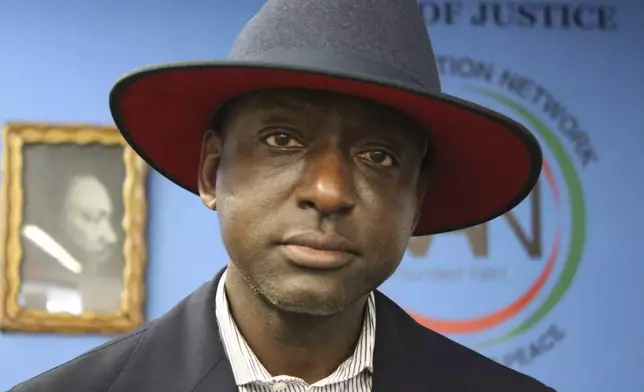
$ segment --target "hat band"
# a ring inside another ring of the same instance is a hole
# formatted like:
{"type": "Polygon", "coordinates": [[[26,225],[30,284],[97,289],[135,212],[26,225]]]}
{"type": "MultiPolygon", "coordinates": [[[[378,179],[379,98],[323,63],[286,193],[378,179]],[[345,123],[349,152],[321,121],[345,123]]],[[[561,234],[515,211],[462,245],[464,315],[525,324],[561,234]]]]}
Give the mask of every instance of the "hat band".
{"type": "Polygon", "coordinates": [[[309,71],[317,73],[334,74],[334,76],[362,79],[370,78],[375,82],[386,82],[396,85],[401,84],[423,89],[427,88],[440,90],[440,85],[429,86],[405,72],[399,69],[377,61],[353,54],[325,50],[299,49],[284,49],[280,48],[262,52],[254,55],[231,56],[229,60],[236,61],[241,60],[273,67],[309,71]]]}

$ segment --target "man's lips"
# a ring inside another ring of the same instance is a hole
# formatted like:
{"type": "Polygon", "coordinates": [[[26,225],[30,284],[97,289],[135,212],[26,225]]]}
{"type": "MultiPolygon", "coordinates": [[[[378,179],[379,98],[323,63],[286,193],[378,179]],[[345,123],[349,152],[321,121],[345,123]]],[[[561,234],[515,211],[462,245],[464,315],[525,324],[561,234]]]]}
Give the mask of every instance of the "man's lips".
{"type": "Polygon", "coordinates": [[[343,237],[336,234],[331,234],[307,231],[308,232],[301,232],[287,236],[280,244],[280,248],[284,255],[292,262],[300,266],[315,269],[335,269],[340,268],[349,263],[358,253],[356,249],[350,241],[343,237]]]}

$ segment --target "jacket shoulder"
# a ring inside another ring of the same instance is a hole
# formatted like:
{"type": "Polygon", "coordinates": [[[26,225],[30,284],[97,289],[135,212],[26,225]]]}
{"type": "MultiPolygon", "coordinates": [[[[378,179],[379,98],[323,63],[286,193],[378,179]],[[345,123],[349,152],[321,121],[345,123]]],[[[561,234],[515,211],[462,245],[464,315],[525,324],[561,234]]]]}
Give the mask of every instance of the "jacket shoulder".
{"type": "Polygon", "coordinates": [[[501,391],[546,392],[555,392],[539,381],[527,375],[505,366],[475,351],[423,326],[415,322],[417,327],[425,337],[425,341],[433,341],[432,346],[425,346],[430,350],[442,347],[442,351],[445,355],[441,356],[446,374],[451,377],[454,385],[461,385],[462,390],[501,391]]]}
{"type": "Polygon", "coordinates": [[[397,328],[400,336],[399,344],[404,345],[403,349],[415,357],[425,359],[425,365],[429,362],[435,374],[440,377],[445,385],[449,385],[451,391],[511,391],[534,392],[556,392],[536,379],[501,364],[420,324],[401,308],[382,294],[380,297],[391,316],[396,319],[397,328]]]}
{"type": "Polygon", "coordinates": [[[117,379],[139,344],[143,339],[148,328],[147,327],[119,336],[67,362],[13,387],[9,392],[103,392],[108,391],[110,387],[117,379]]]}

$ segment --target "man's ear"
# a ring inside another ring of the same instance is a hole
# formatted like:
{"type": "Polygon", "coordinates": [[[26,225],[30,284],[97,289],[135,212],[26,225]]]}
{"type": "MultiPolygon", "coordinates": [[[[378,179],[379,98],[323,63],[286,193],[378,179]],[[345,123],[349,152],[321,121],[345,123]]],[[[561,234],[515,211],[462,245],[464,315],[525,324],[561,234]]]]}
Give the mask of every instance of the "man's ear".
{"type": "Polygon", "coordinates": [[[416,209],[414,217],[414,228],[416,227],[420,218],[422,211],[422,207],[425,197],[430,180],[431,182],[430,173],[431,157],[425,156],[421,165],[421,166],[417,183],[416,196],[416,209]]]}
{"type": "Polygon", "coordinates": [[[200,163],[198,178],[198,188],[201,200],[208,209],[216,210],[216,176],[221,156],[222,142],[219,134],[209,129],[204,135],[202,141],[200,163]]]}

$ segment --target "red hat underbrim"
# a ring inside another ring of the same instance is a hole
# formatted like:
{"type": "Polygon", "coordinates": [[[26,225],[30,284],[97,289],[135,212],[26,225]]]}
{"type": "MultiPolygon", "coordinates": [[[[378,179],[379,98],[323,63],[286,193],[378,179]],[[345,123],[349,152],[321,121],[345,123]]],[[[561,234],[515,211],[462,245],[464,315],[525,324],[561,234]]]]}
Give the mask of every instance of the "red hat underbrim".
{"type": "Polygon", "coordinates": [[[337,92],[365,98],[387,105],[412,117],[431,134],[435,150],[435,157],[429,174],[430,178],[415,236],[441,233],[473,226],[495,218],[512,209],[526,197],[535,185],[541,171],[542,155],[538,142],[530,132],[519,124],[499,114],[475,104],[441,94],[432,94],[382,81],[263,65],[209,62],[205,63],[163,66],[135,72],[120,79],[112,90],[110,104],[116,125],[132,148],[154,169],[178,185],[196,194],[202,135],[211,125],[216,112],[232,98],[251,91],[274,88],[304,88],[337,92]]]}

